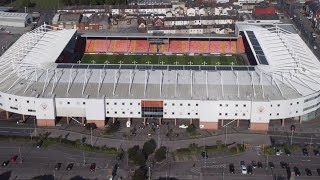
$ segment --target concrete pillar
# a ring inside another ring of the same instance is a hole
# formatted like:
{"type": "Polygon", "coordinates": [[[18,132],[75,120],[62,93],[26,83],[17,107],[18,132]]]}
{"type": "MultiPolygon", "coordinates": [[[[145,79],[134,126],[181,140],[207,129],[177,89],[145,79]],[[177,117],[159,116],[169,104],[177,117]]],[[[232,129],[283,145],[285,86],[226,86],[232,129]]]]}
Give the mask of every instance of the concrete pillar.
{"type": "Polygon", "coordinates": [[[190,125],[193,124],[193,119],[191,117],[190,121],[190,125]]]}
{"type": "Polygon", "coordinates": [[[302,124],[302,117],[300,115],[298,118],[299,123],[302,124]]]}
{"type": "Polygon", "coordinates": [[[162,118],[159,118],[159,125],[163,124],[162,123],[162,118]]]}
{"type": "Polygon", "coordinates": [[[240,121],[241,120],[237,119],[237,127],[241,126],[240,125],[240,121]]]}
{"type": "Polygon", "coordinates": [[[281,126],[284,127],[285,125],[285,119],[281,119],[281,126]]]}
{"type": "Polygon", "coordinates": [[[112,118],[113,121],[111,122],[115,123],[115,117],[112,118]]]}
{"type": "Polygon", "coordinates": [[[25,121],[25,115],[22,115],[22,120],[25,121]]]}
{"type": "Polygon", "coordinates": [[[85,117],[82,117],[81,120],[82,124],[85,124],[85,117]]]}
{"type": "Polygon", "coordinates": [[[146,118],[143,118],[143,124],[146,125],[146,118]]]}
{"type": "Polygon", "coordinates": [[[10,115],[8,111],[6,111],[6,117],[8,120],[10,115]]]}
{"type": "Polygon", "coordinates": [[[67,117],[67,124],[70,124],[71,118],[69,117],[67,117]]]}
{"type": "Polygon", "coordinates": [[[175,126],[177,126],[177,119],[175,117],[174,122],[175,120],[175,126]]]}
{"type": "Polygon", "coordinates": [[[221,122],[221,126],[222,128],[224,124],[224,120],[222,118],[221,122]]]}

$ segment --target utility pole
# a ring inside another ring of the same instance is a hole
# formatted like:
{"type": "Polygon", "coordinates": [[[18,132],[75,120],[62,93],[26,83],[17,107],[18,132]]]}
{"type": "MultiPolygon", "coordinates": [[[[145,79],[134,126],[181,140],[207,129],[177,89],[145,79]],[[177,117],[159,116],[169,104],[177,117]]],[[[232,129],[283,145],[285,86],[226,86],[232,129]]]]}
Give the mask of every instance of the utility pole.
{"type": "Polygon", "coordinates": [[[293,137],[293,132],[295,131],[291,130],[291,136],[290,145],[292,145],[293,137]]]}
{"type": "Polygon", "coordinates": [[[91,146],[93,146],[92,135],[92,127],[90,128],[91,130],[91,146]]]}
{"type": "Polygon", "coordinates": [[[311,136],[309,148],[311,149],[312,139],[312,134],[311,136]]]}
{"type": "Polygon", "coordinates": [[[83,156],[83,166],[85,166],[86,162],[85,156],[84,152],[82,152],[83,156]]]}
{"type": "Polygon", "coordinates": [[[37,131],[36,126],[36,119],[34,119],[34,130],[35,136],[36,138],[37,134],[36,129],[37,131]]]}
{"type": "Polygon", "coordinates": [[[148,180],[151,180],[151,177],[150,166],[148,168],[148,180]]]}

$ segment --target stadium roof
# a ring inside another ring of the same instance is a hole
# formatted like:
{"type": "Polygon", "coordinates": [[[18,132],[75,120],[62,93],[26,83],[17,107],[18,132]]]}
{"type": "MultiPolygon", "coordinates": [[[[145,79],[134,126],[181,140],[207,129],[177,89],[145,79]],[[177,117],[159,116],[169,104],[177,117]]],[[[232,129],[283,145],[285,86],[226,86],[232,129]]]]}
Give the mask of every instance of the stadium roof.
{"type": "Polygon", "coordinates": [[[50,98],[54,96],[62,98],[66,97],[73,98],[104,98],[129,99],[133,98],[144,99],[171,99],[214,100],[249,100],[264,101],[297,98],[318,92],[320,88],[320,76],[319,72],[320,64],[316,58],[297,34],[293,34],[278,27],[265,28],[249,25],[241,29],[248,37],[254,35],[254,39],[249,43],[256,54],[263,52],[267,64],[259,64],[253,69],[246,70],[234,68],[228,70],[224,69],[206,70],[202,69],[162,70],[157,64],[157,68],[127,68],[117,65],[111,68],[107,65],[74,65],[67,67],[67,65],[59,65],[54,63],[58,56],[76,32],[72,30],[53,30],[50,26],[44,25],[22,36],[0,59],[0,77],[2,85],[0,91],[17,95],[50,98]],[[260,50],[252,47],[258,45],[251,42],[259,43],[260,50]]]}

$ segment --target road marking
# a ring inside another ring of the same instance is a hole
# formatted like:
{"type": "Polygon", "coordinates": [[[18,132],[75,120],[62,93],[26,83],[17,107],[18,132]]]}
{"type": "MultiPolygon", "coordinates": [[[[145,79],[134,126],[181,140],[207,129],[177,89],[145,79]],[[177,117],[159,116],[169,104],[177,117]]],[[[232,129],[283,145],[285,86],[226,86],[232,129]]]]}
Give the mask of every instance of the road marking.
{"type": "Polygon", "coordinates": [[[20,134],[22,132],[11,132],[15,134],[20,134]]]}
{"type": "Polygon", "coordinates": [[[8,131],[0,131],[1,132],[10,132],[8,131]]]}

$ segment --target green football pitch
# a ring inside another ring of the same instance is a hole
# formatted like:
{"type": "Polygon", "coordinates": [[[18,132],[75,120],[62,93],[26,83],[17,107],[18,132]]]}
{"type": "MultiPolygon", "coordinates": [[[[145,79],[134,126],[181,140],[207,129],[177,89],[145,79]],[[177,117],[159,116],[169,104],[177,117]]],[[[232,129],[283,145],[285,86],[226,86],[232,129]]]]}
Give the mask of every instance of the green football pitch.
{"type": "Polygon", "coordinates": [[[165,55],[118,55],[96,54],[85,54],[80,62],[83,64],[155,64],[162,65],[160,64],[167,65],[243,65],[245,64],[241,57],[237,55],[235,56],[213,56],[215,55],[209,56],[187,56],[165,55]]]}

